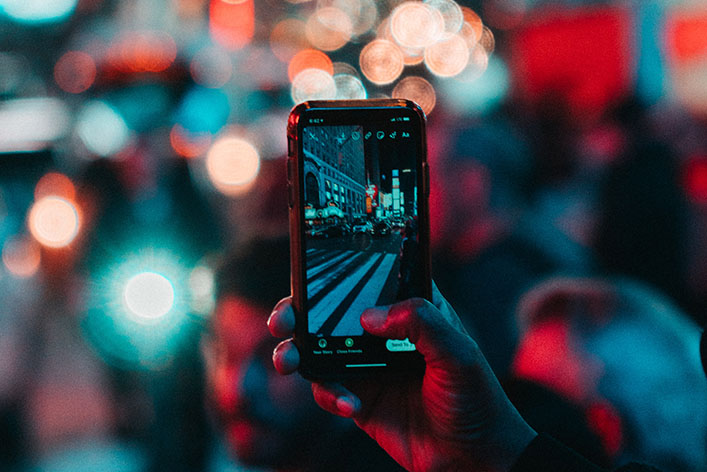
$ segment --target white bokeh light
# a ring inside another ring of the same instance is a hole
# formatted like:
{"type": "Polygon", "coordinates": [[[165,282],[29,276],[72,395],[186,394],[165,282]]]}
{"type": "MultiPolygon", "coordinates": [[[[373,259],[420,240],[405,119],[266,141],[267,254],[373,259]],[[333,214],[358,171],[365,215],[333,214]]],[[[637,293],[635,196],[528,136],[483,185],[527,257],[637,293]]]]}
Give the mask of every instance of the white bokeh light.
{"type": "Polygon", "coordinates": [[[85,105],[79,114],[77,121],[77,132],[87,149],[100,156],[110,156],[120,151],[128,142],[130,135],[130,131],[124,120],[113,107],[102,101],[92,101],[85,105]]]}
{"type": "Polygon", "coordinates": [[[150,319],[154,319],[162,317],[170,311],[174,305],[175,295],[172,283],[164,276],[154,272],[144,272],[131,277],[126,284],[123,293],[123,301],[130,312],[139,318],[150,319]]]}

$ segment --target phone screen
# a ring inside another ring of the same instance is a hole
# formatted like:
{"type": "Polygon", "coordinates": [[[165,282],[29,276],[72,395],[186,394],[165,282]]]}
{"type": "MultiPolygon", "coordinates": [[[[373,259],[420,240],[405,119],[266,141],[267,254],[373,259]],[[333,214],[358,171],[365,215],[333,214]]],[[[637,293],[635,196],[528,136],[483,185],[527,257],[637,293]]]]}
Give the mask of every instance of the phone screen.
{"type": "Polygon", "coordinates": [[[388,124],[324,126],[308,126],[303,129],[302,138],[304,193],[306,292],[309,333],[323,338],[360,336],[364,333],[359,320],[362,312],[368,307],[386,305],[424,293],[421,287],[421,265],[416,263],[419,243],[418,224],[417,142],[413,138],[411,126],[404,121],[393,121],[388,124]]]}

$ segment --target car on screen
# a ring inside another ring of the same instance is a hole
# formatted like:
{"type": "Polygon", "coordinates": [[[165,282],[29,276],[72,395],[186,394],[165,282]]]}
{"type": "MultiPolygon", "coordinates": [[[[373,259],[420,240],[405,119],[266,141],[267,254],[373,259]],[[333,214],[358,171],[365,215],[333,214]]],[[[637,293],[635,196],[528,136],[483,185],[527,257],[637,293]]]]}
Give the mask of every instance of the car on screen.
{"type": "Polygon", "coordinates": [[[359,221],[354,223],[352,230],[353,234],[373,234],[373,226],[371,222],[367,221],[359,221]]]}

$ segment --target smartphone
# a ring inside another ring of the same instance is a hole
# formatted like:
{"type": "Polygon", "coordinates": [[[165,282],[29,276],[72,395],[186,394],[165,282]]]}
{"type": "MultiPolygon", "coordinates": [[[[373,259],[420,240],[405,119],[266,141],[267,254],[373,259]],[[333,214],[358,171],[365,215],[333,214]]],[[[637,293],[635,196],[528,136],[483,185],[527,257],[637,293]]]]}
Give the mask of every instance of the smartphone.
{"type": "Polygon", "coordinates": [[[291,111],[288,122],[288,158],[287,162],[290,220],[292,298],[296,317],[294,340],[300,352],[300,372],[305,378],[326,380],[379,373],[404,372],[423,369],[423,359],[409,340],[382,339],[364,332],[359,320],[365,308],[388,305],[413,297],[431,298],[428,201],[429,186],[424,113],[413,101],[398,99],[375,99],[371,100],[310,101],[298,105],[291,111]]]}

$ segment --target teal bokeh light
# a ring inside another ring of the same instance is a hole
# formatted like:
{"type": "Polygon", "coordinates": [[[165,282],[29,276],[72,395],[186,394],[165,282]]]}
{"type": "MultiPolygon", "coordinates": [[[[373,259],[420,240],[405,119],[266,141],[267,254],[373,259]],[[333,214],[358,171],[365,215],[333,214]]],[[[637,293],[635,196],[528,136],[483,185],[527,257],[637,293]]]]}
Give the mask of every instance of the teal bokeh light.
{"type": "Polygon", "coordinates": [[[89,304],[83,326],[87,337],[104,359],[111,364],[128,368],[159,368],[169,364],[185,335],[194,324],[189,309],[191,302],[189,279],[191,269],[170,251],[149,248],[122,257],[118,256],[94,281],[90,288],[89,304]]]}
{"type": "Polygon", "coordinates": [[[65,20],[73,14],[77,6],[78,0],[0,0],[0,14],[4,14],[15,21],[23,23],[46,23],[57,22],[65,20]]]}

